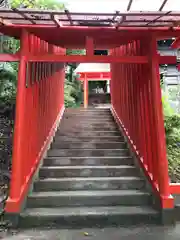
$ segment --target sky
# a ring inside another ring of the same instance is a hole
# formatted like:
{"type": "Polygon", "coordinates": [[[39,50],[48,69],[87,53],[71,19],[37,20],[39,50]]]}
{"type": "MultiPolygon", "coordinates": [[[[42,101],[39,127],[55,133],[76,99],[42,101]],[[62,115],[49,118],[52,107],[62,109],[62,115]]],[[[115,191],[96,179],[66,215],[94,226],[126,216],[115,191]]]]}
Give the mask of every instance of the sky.
{"type": "MultiPolygon", "coordinates": [[[[129,0],[58,0],[62,2],[63,2],[68,9],[69,11],[78,12],[112,12],[119,11],[123,12],[127,10],[127,8],[129,0]]],[[[157,11],[163,2],[163,0],[133,0],[133,2],[131,8],[132,11],[157,11]]],[[[180,0],[168,0],[163,10],[166,11],[180,11],[180,0]]]]}

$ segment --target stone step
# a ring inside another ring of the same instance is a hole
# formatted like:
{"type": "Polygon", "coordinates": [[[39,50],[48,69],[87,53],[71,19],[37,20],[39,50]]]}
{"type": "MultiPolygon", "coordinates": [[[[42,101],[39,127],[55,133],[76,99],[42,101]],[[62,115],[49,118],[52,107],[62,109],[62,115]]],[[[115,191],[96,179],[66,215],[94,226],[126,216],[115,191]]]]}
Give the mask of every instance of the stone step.
{"type": "Polygon", "coordinates": [[[145,181],[139,177],[87,177],[89,178],[83,177],[73,177],[71,178],[47,178],[38,180],[34,185],[34,191],[38,192],[41,191],[62,191],[71,190],[69,191],[76,190],[125,190],[129,189],[136,190],[141,190],[145,188],[145,181]]]}
{"type": "Polygon", "coordinates": [[[105,118],[109,119],[113,119],[113,117],[111,113],[109,112],[105,113],[107,112],[93,112],[95,113],[91,112],[87,112],[83,113],[65,113],[63,117],[63,119],[66,118],[83,118],[98,119],[105,118]]]}
{"type": "Polygon", "coordinates": [[[64,191],[42,192],[34,192],[28,197],[27,202],[27,207],[35,208],[44,207],[62,207],[69,206],[67,207],[74,206],[116,206],[120,205],[129,206],[150,205],[151,199],[150,194],[146,192],[138,190],[100,190],[102,191],[96,190],[85,190],[81,191],[64,191]]]}
{"type": "Polygon", "coordinates": [[[48,151],[48,156],[51,157],[84,157],[101,156],[129,156],[130,154],[128,149],[52,149],[48,151]]]}
{"type": "Polygon", "coordinates": [[[93,118],[91,119],[87,117],[88,118],[83,118],[79,117],[78,119],[77,117],[75,118],[74,117],[70,118],[62,119],[61,123],[60,123],[59,127],[63,126],[68,125],[71,127],[76,126],[77,124],[77,126],[82,124],[83,126],[92,125],[97,125],[101,123],[101,126],[106,125],[115,125],[114,120],[109,118],[110,119],[107,119],[104,117],[97,119],[98,118],[93,118]]]}
{"type": "Polygon", "coordinates": [[[75,115],[69,114],[70,115],[66,114],[65,114],[62,119],[62,121],[63,123],[68,121],[69,122],[73,122],[73,119],[76,124],[77,122],[77,120],[81,120],[83,122],[88,122],[93,123],[103,121],[104,123],[107,122],[112,122],[110,123],[114,122],[114,120],[111,114],[105,114],[98,113],[98,114],[94,115],[96,114],[83,114],[85,115],[79,114],[73,114],[75,115]]]}
{"type": "Polygon", "coordinates": [[[111,131],[109,132],[114,131],[118,131],[118,128],[116,126],[112,125],[110,126],[106,125],[105,127],[104,123],[102,126],[85,125],[78,125],[80,126],[75,125],[71,128],[67,126],[60,126],[60,127],[57,131],[57,133],[61,133],[61,132],[63,133],[64,131],[64,133],[84,131],[86,132],[90,131],[89,132],[93,131],[94,132],[99,131],[97,132],[102,131],[106,131],[104,132],[111,131]]]}
{"type": "Polygon", "coordinates": [[[79,131],[75,129],[72,131],[67,131],[69,132],[65,131],[64,132],[58,131],[56,132],[56,136],[60,136],[73,137],[73,136],[78,137],[89,137],[94,138],[95,136],[99,137],[100,136],[121,136],[121,135],[118,130],[112,131],[109,130],[105,131],[87,131],[81,130],[83,131],[79,131]]]}
{"type": "Polygon", "coordinates": [[[77,135],[71,136],[67,136],[63,135],[65,136],[56,135],[55,138],[56,141],[60,141],[61,142],[66,141],[77,142],[81,143],[82,142],[96,141],[102,142],[106,141],[111,142],[116,142],[114,141],[119,142],[120,140],[120,142],[124,141],[124,137],[119,135],[120,136],[108,136],[110,135],[102,136],[75,136],[77,135]]]}
{"type": "Polygon", "coordinates": [[[75,111],[79,112],[86,111],[86,112],[91,111],[110,111],[111,107],[111,105],[105,106],[103,105],[102,107],[98,105],[99,106],[88,106],[88,108],[83,108],[85,107],[81,106],[78,108],[73,108],[69,107],[71,108],[66,108],[65,111],[75,111]]]}
{"type": "Polygon", "coordinates": [[[102,127],[105,126],[117,126],[114,122],[113,120],[108,120],[103,118],[101,119],[92,119],[92,120],[88,118],[86,119],[79,118],[75,119],[77,118],[73,118],[71,119],[63,119],[60,124],[59,127],[59,128],[63,126],[66,127],[70,126],[70,128],[81,126],[83,127],[92,126],[102,127]]]}
{"type": "Polygon", "coordinates": [[[127,226],[140,224],[149,223],[155,224],[160,222],[160,217],[157,211],[154,210],[149,207],[145,206],[111,206],[101,207],[103,206],[86,207],[82,206],[82,207],[53,208],[33,208],[25,210],[20,216],[20,227],[32,228],[35,227],[50,227],[67,228],[71,227],[72,228],[94,227],[98,227],[113,226],[117,227],[117,225],[122,225],[127,226]]]}
{"type": "Polygon", "coordinates": [[[111,177],[130,176],[138,176],[138,170],[133,166],[124,165],[116,166],[100,166],[96,165],[92,166],[85,166],[79,165],[81,166],[44,166],[40,168],[39,175],[42,178],[55,178],[74,177],[111,177]]]}
{"type": "Polygon", "coordinates": [[[83,119],[80,119],[80,121],[74,122],[74,118],[72,118],[71,121],[67,119],[66,119],[62,121],[61,122],[58,128],[58,129],[64,127],[68,128],[70,122],[73,126],[69,126],[72,127],[103,127],[103,126],[107,127],[111,126],[110,127],[114,126],[118,127],[117,126],[113,120],[111,121],[106,122],[102,123],[100,120],[97,122],[94,121],[90,122],[87,120],[88,121],[83,121],[83,119]]]}
{"type": "Polygon", "coordinates": [[[62,121],[61,119],[61,124],[66,124],[64,123],[73,124],[74,121],[74,124],[81,122],[80,121],[85,124],[96,124],[101,123],[101,122],[105,124],[106,122],[106,124],[110,123],[112,123],[110,124],[115,123],[113,118],[110,114],[109,116],[107,115],[100,115],[102,114],[95,116],[92,115],[92,116],[85,115],[87,116],[78,115],[74,116],[63,116],[62,121]]]}
{"type": "Polygon", "coordinates": [[[27,209],[21,214],[20,219],[21,226],[35,227],[50,226],[54,225],[73,227],[82,225],[91,227],[98,224],[103,226],[107,225],[147,223],[159,220],[159,214],[151,208],[148,207],[152,202],[151,194],[146,191],[146,181],[140,175],[134,164],[133,159],[124,138],[120,132],[114,121],[110,111],[106,109],[105,111],[90,109],[86,110],[71,110],[66,110],[51,147],[39,171],[39,178],[34,183],[33,190],[27,198],[27,209]]]}
{"type": "Polygon", "coordinates": [[[66,115],[69,114],[75,115],[77,114],[81,115],[86,114],[94,114],[92,115],[101,114],[111,114],[111,113],[110,109],[93,109],[85,110],[81,110],[77,109],[79,110],[66,110],[64,114],[66,115]]]}
{"type": "Polygon", "coordinates": [[[92,157],[48,157],[44,159],[44,166],[62,166],[66,165],[69,166],[84,165],[88,166],[105,165],[134,165],[134,163],[133,158],[129,156],[111,157],[104,156],[94,157],[90,156],[92,157]]]}
{"type": "Polygon", "coordinates": [[[66,141],[64,142],[58,141],[55,139],[51,146],[52,149],[56,148],[71,149],[89,149],[103,149],[101,148],[110,149],[119,149],[126,148],[127,146],[125,142],[95,142],[91,141],[87,142],[76,142],[66,141]]]}

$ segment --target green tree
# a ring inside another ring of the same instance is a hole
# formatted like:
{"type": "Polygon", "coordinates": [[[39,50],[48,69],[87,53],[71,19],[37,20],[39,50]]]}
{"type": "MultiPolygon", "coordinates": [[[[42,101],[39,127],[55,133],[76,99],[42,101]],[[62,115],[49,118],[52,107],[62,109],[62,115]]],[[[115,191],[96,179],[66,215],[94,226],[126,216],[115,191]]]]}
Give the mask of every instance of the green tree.
{"type": "MultiPolygon", "coordinates": [[[[18,63],[16,62],[1,62],[0,65],[0,108],[2,108],[6,105],[7,107],[7,105],[11,107],[12,104],[15,104],[16,86],[17,79],[18,63]]],[[[7,37],[8,36],[6,36],[0,37],[0,39],[1,47],[3,44],[3,48],[1,48],[1,53],[15,53],[19,48],[19,41],[15,40],[15,39],[7,37]]]]}
{"type": "MultiPolygon", "coordinates": [[[[65,105],[67,107],[77,107],[81,104],[82,98],[82,93],[81,82],[76,80],[77,76],[75,74],[74,76],[74,71],[78,64],[79,63],[71,63],[67,64],[67,66],[66,77],[64,93],[65,105]]],[[[85,55],[86,53],[85,49],[78,49],[80,50],[72,49],[67,49],[66,54],[69,55],[85,55]]]]}
{"type": "Polygon", "coordinates": [[[3,105],[8,105],[15,101],[16,87],[16,77],[17,79],[16,73],[17,75],[15,68],[9,63],[0,63],[0,106],[1,108],[5,106],[3,105]]]}
{"type": "Polygon", "coordinates": [[[10,0],[10,4],[12,8],[28,8],[41,9],[48,10],[46,9],[53,10],[61,10],[65,9],[65,5],[64,4],[57,0],[10,0]]]}
{"type": "Polygon", "coordinates": [[[75,68],[76,68],[76,64],[68,64],[66,69],[66,77],[64,90],[64,94],[65,106],[68,107],[78,107],[81,103],[82,99],[82,95],[81,82],[76,79],[78,77],[73,73],[75,68]]]}
{"type": "MultiPolygon", "coordinates": [[[[80,104],[81,100],[81,85],[79,81],[76,81],[76,77],[72,74],[77,65],[75,64],[68,64],[69,68],[69,70],[66,74],[65,84],[64,91],[65,106],[68,107],[73,107],[80,104]]],[[[11,7],[14,8],[26,8],[41,9],[48,10],[46,9],[57,10],[61,10],[65,9],[65,5],[59,1],[57,0],[10,0],[11,7]]],[[[85,50],[75,50],[67,49],[67,55],[83,55],[85,54],[85,50]]]]}
{"type": "MultiPolygon", "coordinates": [[[[12,101],[14,104],[17,77],[18,65],[13,63],[9,63],[13,71],[10,71],[4,68],[4,70],[0,72],[0,78],[2,79],[0,85],[0,96],[1,102],[6,103],[12,101]],[[8,78],[9,81],[3,79],[5,75],[7,80],[8,78]],[[7,84],[7,82],[11,82],[11,84],[7,84]],[[4,96],[6,91],[6,97],[4,96]],[[9,92],[9,97],[7,96],[9,92]]],[[[78,81],[76,81],[76,76],[74,76],[73,72],[77,65],[78,64],[68,64],[70,70],[66,74],[64,94],[65,94],[65,103],[66,107],[70,107],[75,106],[80,104],[82,98],[81,87],[81,83],[78,81]]],[[[65,9],[65,5],[57,0],[10,0],[9,3],[12,8],[25,8],[42,9],[61,10],[65,9]]],[[[14,53],[19,50],[19,41],[9,37],[3,36],[1,40],[2,40],[4,46],[4,53],[14,53]]],[[[86,51],[83,49],[81,50],[67,49],[67,55],[84,55],[86,51]]]]}
{"type": "MultiPolygon", "coordinates": [[[[14,103],[16,92],[16,83],[17,81],[18,63],[0,63],[0,106],[8,105],[12,102],[13,105],[14,103]]],[[[56,10],[61,9],[59,10],[64,9],[64,4],[60,2],[57,0],[10,0],[9,3],[11,8],[28,8],[49,9],[56,10]]],[[[0,52],[3,53],[8,53],[12,54],[18,51],[20,47],[20,42],[16,39],[1,35],[0,38],[0,52]]]]}

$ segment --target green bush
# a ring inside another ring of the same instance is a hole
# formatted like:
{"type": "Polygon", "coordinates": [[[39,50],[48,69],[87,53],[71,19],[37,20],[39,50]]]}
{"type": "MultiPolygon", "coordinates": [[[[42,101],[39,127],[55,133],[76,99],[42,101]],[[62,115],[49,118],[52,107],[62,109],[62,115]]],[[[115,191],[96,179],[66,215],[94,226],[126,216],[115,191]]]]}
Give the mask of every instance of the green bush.
{"type": "Polygon", "coordinates": [[[64,92],[64,97],[65,107],[78,107],[81,103],[82,98],[81,87],[80,82],[75,80],[72,82],[71,82],[66,79],[65,81],[64,92]]]}
{"type": "Polygon", "coordinates": [[[171,107],[168,101],[168,99],[167,95],[163,94],[162,97],[162,101],[164,114],[165,118],[166,116],[170,116],[174,114],[175,113],[173,109],[171,107]]]}
{"type": "Polygon", "coordinates": [[[169,137],[172,135],[174,135],[175,131],[177,135],[177,130],[180,129],[180,116],[175,114],[174,114],[170,116],[165,116],[164,119],[165,128],[166,136],[169,137]]]}
{"type": "Polygon", "coordinates": [[[167,148],[167,152],[169,167],[169,173],[171,180],[171,181],[176,182],[180,181],[180,115],[174,113],[174,112],[170,106],[169,102],[167,100],[166,96],[163,96],[162,103],[163,101],[164,117],[164,122],[166,137],[167,148]]]}
{"type": "Polygon", "coordinates": [[[16,92],[17,75],[16,70],[14,65],[10,63],[0,63],[0,108],[2,108],[15,104],[16,92]]]}
{"type": "Polygon", "coordinates": [[[180,147],[172,146],[173,145],[168,145],[167,147],[167,151],[169,167],[169,172],[170,178],[172,182],[179,182],[180,180],[180,147]]]}

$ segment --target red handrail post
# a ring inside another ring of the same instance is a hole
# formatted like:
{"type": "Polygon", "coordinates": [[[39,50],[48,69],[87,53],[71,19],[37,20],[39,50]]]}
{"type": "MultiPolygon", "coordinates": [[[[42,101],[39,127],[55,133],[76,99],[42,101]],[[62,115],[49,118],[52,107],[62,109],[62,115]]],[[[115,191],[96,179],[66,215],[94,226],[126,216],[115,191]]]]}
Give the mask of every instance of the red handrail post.
{"type": "Polygon", "coordinates": [[[88,80],[86,75],[85,73],[84,82],[84,108],[87,108],[88,106],[88,80]]]}
{"type": "Polygon", "coordinates": [[[157,155],[156,164],[158,175],[158,182],[161,199],[162,208],[172,208],[173,206],[173,201],[167,201],[170,197],[169,181],[168,168],[168,163],[166,153],[166,148],[165,133],[164,126],[163,113],[161,95],[160,81],[159,72],[159,63],[157,51],[157,44],[156,37],[152,36],[150,44],[149,54],[150,58],[149,57],[150,67],[150,80],[152,99],[153,101],[152,106],[154,122],[152,131],[153,130],[155,134],[155,138],[154,140],[156,143],[156,149],[157,155]]]}
{"type": "Polygon", "coordinates": [[[24,133],[25,116],[24,112],[25,106],[24,107],[25,102],[26,90],[26,55],[28,47],[28,33],[24,30],[22,31],[21,40],[20,61],[19,65],[18,80],[17,86],[16,107],[16,114],[15,118],[14,137],[13,147],[12,170],[12,175],[10,189],[10,193],[9,198],[6,205],[6,211],[9,212],[16,212],[19,207],[19,203],[18,201],[20,196],[22,184],[23,165],[22,162],[24,161],[23,157],[24,133]]]}

